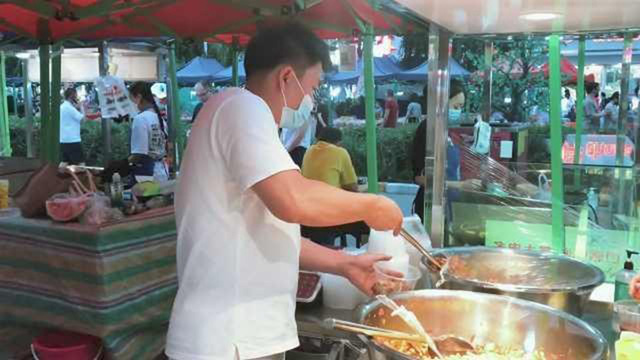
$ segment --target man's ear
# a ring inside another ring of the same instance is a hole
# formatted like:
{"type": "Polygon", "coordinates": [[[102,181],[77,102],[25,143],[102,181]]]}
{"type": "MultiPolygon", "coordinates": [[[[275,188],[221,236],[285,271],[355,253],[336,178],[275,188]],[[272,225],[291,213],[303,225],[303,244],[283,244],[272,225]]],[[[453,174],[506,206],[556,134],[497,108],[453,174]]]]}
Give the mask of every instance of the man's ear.
{"type": "Polygon", "coordinates": [[[284,86],[285,86],[287,82],[294,81],[294,69],[289,65],[285,65],[287,66],[282,66],[278,71],[278,83],[282,90],[284,90],[284,86]]]}

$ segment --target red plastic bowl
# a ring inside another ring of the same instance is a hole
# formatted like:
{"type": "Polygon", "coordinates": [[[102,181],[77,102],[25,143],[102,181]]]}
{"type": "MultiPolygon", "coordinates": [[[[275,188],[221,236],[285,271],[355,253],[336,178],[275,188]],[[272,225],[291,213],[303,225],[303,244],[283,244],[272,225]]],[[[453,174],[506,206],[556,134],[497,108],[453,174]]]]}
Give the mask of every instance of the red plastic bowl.
{"type": "Polygon", "coordinates": [[[101,341],[100,339],[90,335],[61,331],[52,331],[39,336],[34,339],[32,346],[33,356],[40,360],[92,360],[97,359],[101,351],[101,341]]]}

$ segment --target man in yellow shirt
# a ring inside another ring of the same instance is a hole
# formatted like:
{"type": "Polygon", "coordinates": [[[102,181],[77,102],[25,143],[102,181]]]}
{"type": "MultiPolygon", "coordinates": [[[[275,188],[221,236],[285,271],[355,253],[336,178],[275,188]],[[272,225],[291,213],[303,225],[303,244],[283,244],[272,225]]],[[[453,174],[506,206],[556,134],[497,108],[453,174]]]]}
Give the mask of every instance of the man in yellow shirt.
{"type": "Polygon", "coordinates": [[[309,148],[304,157],[302,167],[302,175],[307,178],[323,182],[335,187],[350,191],[357,192],[357,177],[351,159],[347,150],[338,145],[342,139],[342,135],[339,129],[326,127],[322,130],[318,137],[318,142],[309,148]]]}

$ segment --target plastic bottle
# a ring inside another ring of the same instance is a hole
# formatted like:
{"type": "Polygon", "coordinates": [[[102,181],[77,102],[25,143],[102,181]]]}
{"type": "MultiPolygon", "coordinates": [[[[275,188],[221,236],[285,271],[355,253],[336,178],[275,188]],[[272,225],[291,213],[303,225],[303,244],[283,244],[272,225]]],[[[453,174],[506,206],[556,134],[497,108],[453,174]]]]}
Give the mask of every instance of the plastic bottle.
{"type": "Polygon", "coordinates": [[[615,280],[614,301],[626,299],[630,299],[629,292],[629,285],[631,281],[636,274],[634,270],[634,265],[631,259],[633,255],[638,255],[639,253],[631,250],[627,250],[627,259],[624,264],[624,269],[620,271],[616,274],[615,280]]]}
{"type": "Polygon", "coordinates": [[[121,207],[123,204],[123,186],[120,175],[119,173],[114,173],[112,177],[112,181],[110,187],[110,192],[112,207],[121,207]]]}

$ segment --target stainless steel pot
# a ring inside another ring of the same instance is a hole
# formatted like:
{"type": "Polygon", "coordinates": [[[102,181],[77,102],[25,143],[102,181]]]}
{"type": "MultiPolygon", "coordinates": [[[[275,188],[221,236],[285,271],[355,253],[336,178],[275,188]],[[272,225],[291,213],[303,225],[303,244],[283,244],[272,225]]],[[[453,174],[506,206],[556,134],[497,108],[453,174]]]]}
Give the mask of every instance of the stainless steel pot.
{"type": "MultiPolygon", "coordinates": [[[[609,360],[608,345],[602,334],[583,321],[573,316],[550,307],[510,297],[464,291],[436,290],[421,290],[397,294],[391,297],[399,304],[414,312],[430,335],[437,336],[451,334],[467,339],[474,339],[477,344],[494,344],[501,347],[520,348],[527,352],[543,351],[548,355],[566,355],[565,360],[609,360]]],[[[383,306],[375,299],[361,308],[358,313],[358,320],[364,324],[402,331],[411,331],[399,318],[390,316],[390,311],[381,312],[383,306]]],[[[403,354],[378,344],[368,337],[360,337],[367,345],[371,360],[379,360],[394,359],[405,360],[412,359],[403,354]]]]}
{"type": "MultiPolygon", "coordinates": [[[[465,290],[511,296],[544,304],[580,317],[594,288],[602,284],[605,279],[604,273],[596,267],[565,256],[526,251],[483,247],[459,247],[431,251],[434,256],[442,255],[464,262],[466,269],[464,276],[450,269],[443,273],[444,283],[440,289],[465,290]],[[523,279],[520,283],[511,282],[507,280],[491,281],[492,274],[507,279],[512,275],[523,279]]],[[[428,270],[433,285],[440,281],[440,274],[434,271],[428,270]]]]}

